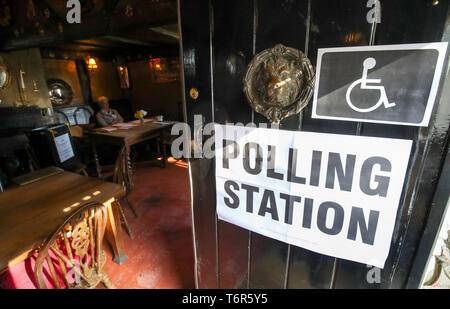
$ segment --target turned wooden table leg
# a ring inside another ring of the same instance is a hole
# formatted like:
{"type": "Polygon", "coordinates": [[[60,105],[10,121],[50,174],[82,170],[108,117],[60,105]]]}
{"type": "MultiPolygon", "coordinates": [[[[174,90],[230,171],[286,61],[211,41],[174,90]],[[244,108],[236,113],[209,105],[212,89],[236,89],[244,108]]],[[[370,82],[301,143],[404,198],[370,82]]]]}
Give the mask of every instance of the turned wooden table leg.
{"type": "Polygon", "coordinates": [[[93,154],[94,156],[95,166],[96,164],[97,177],[100,178],[101,176],[101,168],[97,151],[96,144],[94,143],[92,143],[93,154]]]}
{"type": "Polygon", "coordinates": [[[132,167],[132,162],[130,158],[130,147],[131,146],[127,145],[125,147],[125,156],[127,184],[128,188],[127,187],[128,194],[133,189],[134,185],[134,177],[132,167]]]}
{"type": "Polygon", "coordinates": [[[108,241],[111,245],[113,250],[114,255],[113,260],[115,263],[120,264],[124,263],[128,259],[124,252],[123,248],[122,231],[120,219],[120,212],[119,207],[115,201],[114,203],[107,205],[108,215],[108,223],[106,229],[105,236],[108,241]]]}
{"type": "Polygon", "coordinates": [[[167,158],[165,142],[166,134],[165,136],[164,132],[162,133],[161,134],[160,140],[162,151],[162,164],[163,168],[165,168],[167,163],[167,158]]]}
{"type": "Polygon", "coordinates": [[[127,189],[127,193],[125,197],[126,200],[136,217],[138,217],[138,214],[133,203],[129,200],[128,196],[131,192],[134,186],[134,177],[132,168],[132,164],[130,158],[130,148],[127,144],[125,147],[125,156],[124,160],[125,168],[125,175],[126,181],[125,181],[127,189]]]}
{"type": "Polygon", "coordinates": [[[161,141],[161,137],[157,138],[156,140],[157,154],[160,155],[161,153],[161,144],[162,146],[161,141]]]}
{"type": "MultiPolygon", "coordinates": [[[[124,176],[124,168],[123,164],[124,148],[122,148],[119,152],[114,165],[113,178],[113,182],[123,185],[125,183],[124,176]]],[[[125,185],[125,189],[127,189],[126,187],[125,185]]]]}

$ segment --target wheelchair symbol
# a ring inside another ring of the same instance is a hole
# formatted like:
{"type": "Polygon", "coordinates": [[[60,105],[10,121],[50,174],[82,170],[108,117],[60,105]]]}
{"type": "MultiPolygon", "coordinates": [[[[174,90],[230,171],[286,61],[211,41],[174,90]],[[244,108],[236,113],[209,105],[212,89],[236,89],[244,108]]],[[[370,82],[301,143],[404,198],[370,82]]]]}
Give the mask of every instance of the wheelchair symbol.
{"type": "Polygon", "coordinates": [[[378,108],[382,103],[386,109],[395,106],[394,102],[389,103],[384,86],[372,84],[381,84],[381,79],[367,79],[367,74],[368,70],[374,68],[376,64],[376,60],[371,57],[364,60],[363,65],[363,70],[361,78],[353,82],[347,90],[346,95],[346,100],[348,105],[354,110],[358,112],[365,113],[370,112],[378,108]],[[366,108],[359,108],[355,106],[352,102],[350,98],[350,94],[354,87],[359,84],[361,84],[360,89],[376,89],[380,91],[380,96],[378,102],[374,105],[370,107],[366,108]],[[369,82],[373,85],[368,85],[369,82]]]}

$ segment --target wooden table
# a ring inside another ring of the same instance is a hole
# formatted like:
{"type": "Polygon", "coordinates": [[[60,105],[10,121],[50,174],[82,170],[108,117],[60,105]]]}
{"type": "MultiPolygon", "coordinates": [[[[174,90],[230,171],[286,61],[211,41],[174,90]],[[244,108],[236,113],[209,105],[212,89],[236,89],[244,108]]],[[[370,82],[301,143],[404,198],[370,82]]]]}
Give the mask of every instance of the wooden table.
{"type": "MultiPolygon", "coordinates": [[[[98,177],[101,177],[101,168],[96,148],[96,144],[110,144],[120,146],[121,149],[117,158],[114,170],[114,182],[124,184],[128,195],[133,187],[133,175],[130,156],[130,147],[135,144],[155,138],[160,138],[160,142],[163,142],[165,136],[169,134],[168,129],[176,122],[166,121],[162,124],[154,121],[149,121],[142,124],[137,124],[129,129],[119,129],[109,132],[105,132],[98,129],[87,132],[87,136],[92,143],[93,147],[94,157],[96,165],[98,177]]],[[[164,167],[166,163],[166,154],[165,147],[161,144],[163,158],[162,161],[164,167]]]]}
{"type": "Polygon", "coordinates": [[[26,185],[13,187],[0,194],[0,272],[24,260],[30,255],[78,208],[86,203],[95,201],[107,205],[109,219],[105,236],[112,246],[114,253],[114,262],[122,264],[127,258],[123,251],[119,210],[113,199],[118,199],[126,193],[121,185],[67,172],[62,172],[26,185]]]}

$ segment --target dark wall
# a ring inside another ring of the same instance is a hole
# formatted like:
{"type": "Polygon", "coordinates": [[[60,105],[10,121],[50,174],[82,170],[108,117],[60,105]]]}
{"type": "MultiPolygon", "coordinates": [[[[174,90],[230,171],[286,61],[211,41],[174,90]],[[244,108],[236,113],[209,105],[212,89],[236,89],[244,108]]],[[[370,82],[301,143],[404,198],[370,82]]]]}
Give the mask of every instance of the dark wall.
{"type": "Polygon", "coordinates": [[[98,70],[93,72],[89,72],[89,76],[91,84],[92,99],[97,102],[98,97],[103,96],[107,96],[111,100],[122,100],[122,94],[119,85],[118,75],[115,63],[108,61],[97,61],[98,66],[98,70]]]}
{"type": "Polygon", "coordinates": [[[179,79],[178,81],[163,83],[154,83],[152,80],[152,74],[149,62],[147,59],[142,61],[136,61],[128,63],[129,67],[131,85],[131,102],[134,110],[144,109],[150,113],[150,115],[157,115],[161,114],[170,119],[177,120],[181,120],[180,108],[181,100],[181,85],[179,79]]]}

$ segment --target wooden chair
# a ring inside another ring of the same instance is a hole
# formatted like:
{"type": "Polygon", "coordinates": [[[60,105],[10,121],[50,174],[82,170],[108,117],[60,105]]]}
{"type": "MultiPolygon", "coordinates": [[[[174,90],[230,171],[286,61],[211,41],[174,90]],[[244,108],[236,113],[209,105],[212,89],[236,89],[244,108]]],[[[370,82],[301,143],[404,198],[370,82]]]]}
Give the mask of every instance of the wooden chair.
{"type": "Polygon", "coordinates": [[[107,211],[105,206],[95,202],[87,204],[79,209],[66,220],[62,226],[57,229],[53,235],[51,235],[41,248],[36,262],[34,275],[39,288],[46,289],[47,285],[44,275],[45,264],[50,272],[51,280],[46,280],[53,283],[54,287],[58,288],[81,289],[91,289],[96,287],[100,283],[109,288],[115,288],[115,286],[108,277],[103,268],[106,261],[106,255],[102,247],[102,242],[107,222],[107,211]]]}
{"type": "MultiPolygon", "coordinates": [[[[128,198],[128,194],[129,194],[134,184],[133,183],[132,175],[130,174],[131,164],[127,159],[124,146],[121,148],[113,166],[100,166],[98,155],[95,143],[92,143],[94,157],[96,162],[97,172],[97,178],[104,180],[108,180],[111,176],[113,182],[120,184],[126,189],[127,193],[124,198],[129,206],[136,217],[138,217],[138,214],[134,206],[128,198]]],[[[117,200],[116,202],[120,211],[121,218],[121,222],[125,225],[126,230],[131,239],[135,238],[134,237],[127,219],[123,211],[121,203],[117,200]]]]}

